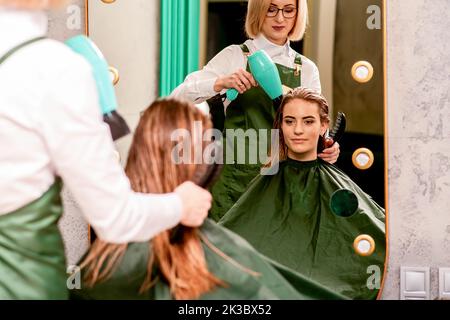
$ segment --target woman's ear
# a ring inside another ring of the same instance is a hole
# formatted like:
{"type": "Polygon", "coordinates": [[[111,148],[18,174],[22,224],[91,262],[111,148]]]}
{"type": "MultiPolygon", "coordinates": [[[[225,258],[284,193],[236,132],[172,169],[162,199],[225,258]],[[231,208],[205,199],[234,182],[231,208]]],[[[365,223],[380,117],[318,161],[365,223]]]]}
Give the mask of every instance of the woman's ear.
{"type": "Polygon", "coordinates": [[[326,132],[329,128],[329,123],[322,122],[321,125],[321,130],[320,132],[321,136],[324,136],[326,132]]]}

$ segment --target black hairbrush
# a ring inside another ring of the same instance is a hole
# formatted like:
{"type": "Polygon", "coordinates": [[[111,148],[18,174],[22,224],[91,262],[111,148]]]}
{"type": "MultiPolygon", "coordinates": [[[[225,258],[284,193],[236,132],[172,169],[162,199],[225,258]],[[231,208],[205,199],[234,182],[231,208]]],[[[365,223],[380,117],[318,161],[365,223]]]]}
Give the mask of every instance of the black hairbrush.
{"type": "MultiPolygon", "coordinates": [[[[223,168],[223,164],[220,164],[223,156],[222,147],[218,142],[213,142],[216,144],[216,148],[213,150],[219,151],[213,155],[209,162],[210,164],[203,164],[206,166],[206,170],[197,170],[192,180],[195,183],[199,186],[205,189],[208,189],[213,186],[216,181],[219,177],[221,173],[223,168]]],[[[188,228],[180,224],[173,229],[171,234],[170,239],[171,244],[180,243],[182,239],[183,232],[183,228],[188,228]]]]}
{"type": "Polygon", "coordinates": [[[221,172],[223,168],[222,164],[215,163],[213,164],[206,165],[207,167],[206,171],[204,174],[200,174],[198,170],[194,176],[193,181],[193,182],[197,184],[199,186],[205,189],[209,189],[216,181],[220,175],[221,172]]]}
{"type": "Polygon", "coordinates": [[[338,112],[338,114],[335,123],[331,132],[325,134],[325,136],[320,136],[319,138],[318,151],[320,154],[324,150],[331,147],[337,142],[341,140],[343,136],[346,129],[346,124],[347,122],[345,114],[341,112],[338,112]]]}
{"type": "Polygon", "coordinates": [[[113,111],[111,112],[103,115],[103,121],[108,124],[113,140],[114,141],[115,141],[127,135],[131,132],[129,127],[126,122],[124,118],[117,113],[117,111],[113,111]]]}

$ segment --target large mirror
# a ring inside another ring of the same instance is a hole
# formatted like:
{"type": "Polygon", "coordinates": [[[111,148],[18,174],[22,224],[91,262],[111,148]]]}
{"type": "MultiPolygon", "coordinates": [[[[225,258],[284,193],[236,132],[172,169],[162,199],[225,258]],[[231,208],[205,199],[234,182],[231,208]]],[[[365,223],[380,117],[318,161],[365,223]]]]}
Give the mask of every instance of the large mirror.
{"type": "MultiPolygon", "coordinates": [[[[137,124],[140,112],[159,96],[168,95],[191,72],[202,69],[213,57],[226,47],[233,44],[243,44],[247,39],[244,29],[248,1],[198,0],[164,0],[158,1],[136,0],[118,0],[114,1],[86,0],[87,16],[87,31],[92,40],[98,45],[109,61],[122,113],[132,128],[137,124]]],[[[346,131],[340,143],[340,155],[336,165],[382,208],[386,208],[387,165],[386,158],[385,49],[385,0],[308,0],[309,20],[305,38],[301,41],[291,43],[291,47],[297,52],[313,61],[318,67],[323,95],[327,98],[330,106],[330,119],[334,120],[339,112],[345,113],[347,120],[346,131]]],[[[374,288],[380,289],[384,272],[386,239],[381,240],[363,228],[360,235],[347,241],[359,257],[373,257],[375,248],[381,246],[382,264],[378,263],[378,270],[367,268],[367,277],[374,276],[374,288]]],[[[336,215],[349,210],[354,213],[359,204],[347,192],[335,193],[330,201],[336,215]]],[[[123,162],[126,158],[130,137],[120,141],[117,146],[123,162]]],[[[384,228],[385,224],[376,223],[378,228],[384,228]]],[[[379,297],[382,291],[377,291],[374,297],[379,297]]]]}
{"type": "MultiPolygon", "coordinates": [[[[309,24],[304,40],[291,45],[295,50],[314,61],[319,69],[322,91],[332,106],[332,114],[340,111],[345,113],[349,120],[346,134],[341,144],[341,154],[338,165],[383,207],[385,206],[385,121],[384,87],[385,83],[384,60],[383,19],[382,14],[383,0],[309,0],[309,24]],[[361,148],[365,148],[371,151],[369,160],[365,153],[357,157],[361,148]],[[359,160],[355,165],[354,157],[359,160]]],[[[206,21],[207,29],[201,33],[200,67],[204,65],[228,45],[244,43],[247,39],[243,28],[247,11],[247,1],[204,0],[201,18],[206,21]]]]}

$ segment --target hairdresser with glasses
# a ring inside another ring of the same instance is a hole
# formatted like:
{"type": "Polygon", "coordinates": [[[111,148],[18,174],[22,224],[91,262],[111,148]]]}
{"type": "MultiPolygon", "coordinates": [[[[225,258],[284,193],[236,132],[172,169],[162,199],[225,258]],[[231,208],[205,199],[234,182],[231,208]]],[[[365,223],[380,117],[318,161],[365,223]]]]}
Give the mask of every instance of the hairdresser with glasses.
{"type": "MultiPolygon", "coordinates": [[[[308,12],[307,0],[249,0],[245,28],[247,35],[253,40],[248,40],[242,45],[232,45],[226,48],[210,61],[202,70],[190,74],[181,85],[174,90],[171,97],[186,99],[196,103],[208,101],[216,129],[241,129],[245,131],[251,129],[272,129],[276,110],[269,96],[259,87],[250,73],[247,64],[247,56],[259,50],[265,50],[276,64],[283,84],[286,88],[306,87],[321,92],[321,87],[318,68],[312,61],[294,51],[290,46],[290,41],[298,41],[302,39],[306,28],[308,12]],[[236,100],[223,102],[219,96],[231,88],[236,89],[240,94],[236,100]]],[[[234,164],[226,163],[220,179],[212,188],[213,200],[213,206],[210,214],[212,219],[219,220],[238,199],[250,182],[260,171],[261,164],[234,164]]],[[[319,157],[328,162],[335,163],[339,155],[339,147],[337,143],[333,148],[325,150],[319,157]]],[[[246,150],[249,150],[250,141],[246,140],[246,150]]],[[[234,151],[236,155],[236,148],[243,148],[237,144],[234,151]]]]}
{"type": "Polygon", "coordinates": [[[0,215],[0,299],[68,299],[66,266],[63,243],[57,224],[63,210],[60,198],[61,180],[73,193],[86,218],[101,239],[118,244],[134,241],[148,241],[156,235],[181,223],[190,227],[201,226],[211,205],[210,193],[190,183],[181,184],[173,193],[161,195],[146,195],[132,191],[129,181],[114,154],[114,147],[108,127],[102,121],[96,88],[90,64],[59,42],[43,38],[47,30],[47,16],[42,10],[65,3],[59,0],[0,0],[0,215]]]}

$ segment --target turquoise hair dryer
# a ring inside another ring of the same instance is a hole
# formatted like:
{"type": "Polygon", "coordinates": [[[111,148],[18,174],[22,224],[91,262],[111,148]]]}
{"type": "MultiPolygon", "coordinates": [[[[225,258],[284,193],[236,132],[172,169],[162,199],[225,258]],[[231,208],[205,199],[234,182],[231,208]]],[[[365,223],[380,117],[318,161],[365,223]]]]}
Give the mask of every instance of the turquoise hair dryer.
{"type": "Polygon", "coordinates": [[[118,105],[107,62],[98,47],[86,36],[81,35],[72,38],[66,41],[66,45],[70,47],[74,51],[84,57],[88,61],[92,68],[99,96],[99,101],[104,120],[108,125],[110,129],[112,137],[114,141],[129,134],[130,130],[126,122],[117,112],[118,105]]]}
{"type": "MultiPolygon", "coordinates": [[[[250,70],[255,80],[274,102],[275,106],[279,106],[283,97],[283,92],[281,80],[276,66],[268,54],[263,50],[259,50],[253,54],[248,57],[248,59],[250,70]]],[[[236,89],[229,89],[226,94],[227,100],[234,101],[237,97],[239,93],[236,89]]]]}

